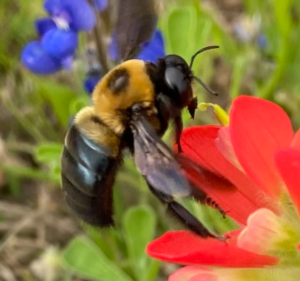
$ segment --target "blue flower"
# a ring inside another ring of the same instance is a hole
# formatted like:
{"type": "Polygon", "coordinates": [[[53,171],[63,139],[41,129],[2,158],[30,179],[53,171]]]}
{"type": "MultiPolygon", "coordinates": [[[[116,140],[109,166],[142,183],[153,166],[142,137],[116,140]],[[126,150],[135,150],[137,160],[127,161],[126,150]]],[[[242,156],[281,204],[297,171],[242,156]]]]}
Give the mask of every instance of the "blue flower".
{"type": "MultiPolygon", "coordinates": [[[[142,44],[140,53],[135,58],[140,59],[146,61],[156,62],[158,58],[163,57],[167,54],[165,54],[165,49],[164,40],[162,34],[160,30],[156,29],[152,37],[149,42],[142,44]]],[[[111,59],[116,61],[118,58],[118,53],[117,48],[116,37],[112,35],[112,40],[110,45],[109,46],[109,55],[111,59]]]]}
{"type": "Polygon", "coordinates": [[[258,46],[262,49],[265,49],[267,47],[268,43],[267,37],[264,34],[260,33],[262,34],[258,34],[256,41],[258,46]]]}
{"type": "Polygon", "coordinates": [[[98,83],[104,75],[104,73],[102,69],[100,68],[96,68],[98,69],[93,69],[88,72],[85,80],[84,81],[84,88],[86,92],[90,95],[91,95],[94,89],[98,83]]]}
{"type": "Polygon", "coordinates": [[[22,62],[25,66],[27,68],[34,73],[43,74],[50,74],[54,73],[60,69],[62,65],[61,64],[60,60],[56,59],[52,57],[42,48],[41,43],[37,41],[33,41],[33,42],[28,43],[23,50],[22,54],[21,55],[21,60],[22,62]]]}
{"type": "Polygon", "coordinates": [[[94,3],[98,11],[103,11],[107,8],[108,4],[108,0],[94,0],[94,3]]]}
{"type": "Polygon", "coordinates": [[[111,38],[111,41],[108,48],[108,52],[109,56],[113,61],[117,61],[118,59],[118,52],[116,38],[115,34],[113,34],[111,38]]]}
{"type": "Polygon", "coordinates": [[[45,0],[44,7],[51,17],[38,19],[35,23],[36,29],[41,38],[41,42],[32,42],[26,45],[21,56],[21,61],[28,69],[37,74],[51,74],[63,68],[68,69],[71,67],[72,59],[77,48],[78,44],[78,32],[92,29],[96,21],[93,9],[86,0],[45,0]]]}
{"type": "Polygon", "coordinates": [[[142,49],[140,53],[138,54],[136,58],[142,60],[147,61],[156,62],[158,58],[165,57],[166,55],[165,51],[164,40],[162,34],[159,30],[156,29],[156,30],[150,41],[142,45],[142,49]]]}
{"type": "Polygon", "coordinates": [[[63,59],[69,56],[73,55],[78,45],[78,38],[77,33],[71,30],[63,30],[56,28],[49,30],[43,37],[41,41],[41,44],[43,48],[49,55],[59,59],[63,59]]]}
{"type": "Polygon", "coordinates": [[[44,3],[44,9],[48,12],[51,17],[66,21],[71,29],[75,31],[81,31],[79,30],[86,31],[91,30],[94,26],[96,21],[95,16],[93,9],[89,3],[85,0],[46,0],[44,3]]]}
{"type": "Polygon", "coordinates": [[[56,24],[54,20],[50,18],[41,18],[35,21],[35,26],[37,31],[39,35],[40,36],[42,37],[45,33],[51,29],[56,28],[56,24]]]}
{"type": "Polygon", "coordinates": [[[101,76],[95,75],[91,76],[87,76],[87,77],[84,81],[84,87],[85,91],[89,94],[92,94],[93,91],[96,86],[100,80],[101,78],[101,76]]]}

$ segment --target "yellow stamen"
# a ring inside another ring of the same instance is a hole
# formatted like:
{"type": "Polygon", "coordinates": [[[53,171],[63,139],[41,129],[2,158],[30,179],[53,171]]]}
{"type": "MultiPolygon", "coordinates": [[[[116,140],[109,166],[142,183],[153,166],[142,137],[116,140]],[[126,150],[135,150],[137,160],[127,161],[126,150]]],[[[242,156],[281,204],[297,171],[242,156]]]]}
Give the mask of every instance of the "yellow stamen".
{"type": "Polygon", "coordinates": [[[219,105],[211,103],[200,103],[198,107],[200,111],[206,111],[208,107],[213,107],[214,111],[214,113],[218,121],[221,125],[225,126],[229,125],[229,117],[226,111],[219,106],[219,105]]]}

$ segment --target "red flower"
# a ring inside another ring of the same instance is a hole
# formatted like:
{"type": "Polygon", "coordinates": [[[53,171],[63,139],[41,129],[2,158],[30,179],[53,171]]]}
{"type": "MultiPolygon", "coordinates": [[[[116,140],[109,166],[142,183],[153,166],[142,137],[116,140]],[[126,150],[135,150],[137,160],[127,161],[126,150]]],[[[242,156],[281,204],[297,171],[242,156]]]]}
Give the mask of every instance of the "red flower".
{"type": "Polygon", "coordinates": [[[212,185],[203,181],[200,175],[191,170],[186,171],[189,178],[204,190],[241,226],[240,230],[229,233],[227,244],[214,239],[203,239],[187,231],[180,231],[168,232],[148,245],[147,251],[150,256],[165,261],[195,266],[189,266],[180,270],[170,277],[170,280],[251,280],[249,270],[243,275],[240,271],[236,271],[238,278],[230,271],[224,273],[224,269],[211,270],[200,265],[206,265],[236,268],[252,268],[253,275],[260,268],[259,274],[265,280],[277,280],[274,271],[266,273],[268,267],[276,268],[279,279],[283,276],[291,281],[296,276],[300,276],[300,255],[299,251],[300,237],[300,130],[295,135],[289,118],[279,106],[268,101],[253,97],[241,96],[234,100],[230,113],[230,126],[223,127],[210,125],[193,127],[184,130],[181,141],[182,148],[185,155],[201,165],[214,172],[222,175],[232,183],[231,187],[226,188],[212,185]],[[288,273],[280,270],[287,269],[288,273]],[[223,277],[219,274],[221,270],[223,277]]]}

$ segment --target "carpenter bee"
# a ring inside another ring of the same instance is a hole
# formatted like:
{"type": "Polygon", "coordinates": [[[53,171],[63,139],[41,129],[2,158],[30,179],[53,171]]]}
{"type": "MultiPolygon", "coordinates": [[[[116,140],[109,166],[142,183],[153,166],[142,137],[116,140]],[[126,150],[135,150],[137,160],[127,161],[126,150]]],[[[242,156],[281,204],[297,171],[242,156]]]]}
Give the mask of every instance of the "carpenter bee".
{"type": "Polygon", "coordinates": [[[210,232],[189,212],[181,205],[175,201],[176,198],[193,197],[222,211],[205,193],[195,187],[187,180],[183,171],[172,152],[161,139],[170,122],[173,121],[175,126],[175,138],[180,150],[180,136],[182,129],[181,111],[187,106],[192,118],[197,106],[197,101],[193,94],[191,84],[193,80],[197,81],[211,93],[216,94],[208,89],[200,79],[193,76],[191,69],[194,59],[200,52],[217,47],[213,46],[199,50],[191,59],[190,65],[181,57],[177,55],[169,55],[158,60],[156,64],[133,59],[141,43],[150,39],[157,23],[157,14],[153,0],[121,0],[116,25],[117,44],[123,61],[105,75],[95,88],[92,97],[92,106],[86,107],[79,111],[66,135],[62,159],[62,187],[66,194],[66,201],[73,211],[85,222],[93,226],[104,227],[113,225],[113,206],[112,189],[118,168],[121,164],[123,150],[128,149],[132,153],[137,169],[144,177],[152,193],[161,201],[166,204],[169,211],[190,230],[203,237],[218,237],[210,232]]]}

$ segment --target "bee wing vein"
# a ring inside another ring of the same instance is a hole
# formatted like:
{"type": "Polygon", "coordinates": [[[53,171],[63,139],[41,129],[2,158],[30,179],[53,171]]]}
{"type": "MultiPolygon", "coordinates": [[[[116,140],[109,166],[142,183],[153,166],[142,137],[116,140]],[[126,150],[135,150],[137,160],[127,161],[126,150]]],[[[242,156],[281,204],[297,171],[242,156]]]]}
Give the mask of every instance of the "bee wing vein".
{"type": "Polygon", "coordinates": [[[157,135],[145,117],[141,117],[132,123],[134,138],[134,158],[136,166],[147,182],[154,189],[164,194],[170,195],[174,197],[186,197],[190,195],[190,186],[181,169],[180,166],[175,159],[171,151],[162,141],[157,135]]]}

